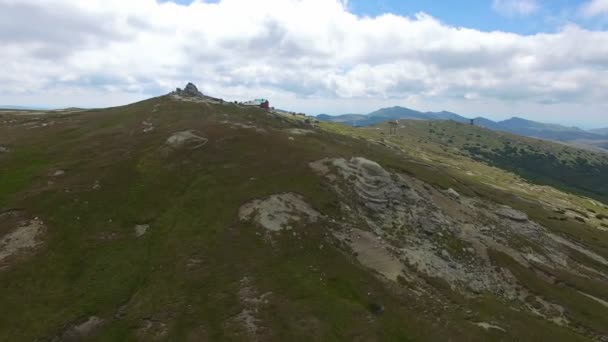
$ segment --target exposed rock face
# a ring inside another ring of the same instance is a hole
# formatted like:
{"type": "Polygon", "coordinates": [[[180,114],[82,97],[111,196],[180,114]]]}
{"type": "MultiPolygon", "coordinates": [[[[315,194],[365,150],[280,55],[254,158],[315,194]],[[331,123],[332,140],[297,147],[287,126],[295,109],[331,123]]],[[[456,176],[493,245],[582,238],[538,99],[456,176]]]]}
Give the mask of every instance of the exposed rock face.
{"type": "Polygon", "coordinates": [[[276,194],[264,199],[252,201],[242,206],[239,211],[239,218],[244,221],[248,220],[252,220],[263,227],[271,231],[279,231],[285,229],[291,229],[293,224],[316,222],[320,215],[317,211],[312,208],[300,195],[292,193],[276,194]]]}
{"type": "MultiPolygon", "coordinates": [[[[39,246],[42,242],[41,236],[45,230],[46,227],[42,221],[36,218],[36,219],[21,222],[14,230],[0,238],[0,267],[11,257],[25,251],[32,250],[39,246]]],[[[8,215],[12,213],[6,213],[0,216],[0,220],[5,216],[6,216],[9,221],[8,215]]],[[[0,221],[0,224],[4,223],[0,221]]]]}
{"type": "Polygon", "coordinates": [[[341,199],[343,218],[335,224],[333,235],[348,245],[356,253],[357,259],[362,265],[375,270],[387,279],[394,280],[400,276],[416,288],[424,288],[425,282],[420,276],[443,279],[455,290],[467,295],[491,293],[508,301],[515,301],[532,312],[555,322],[567,322],[562,307],[529,293],[506,268],[497,267],[489,251],[506,254],[524,267],[540,264],[550,269],[564,269],[577,274],[576,260],[572,260],[565,251],[568,246],[605,265],[608,261],[595,253],[551,233],[545,228],[530,220],[525,213],[484,200],[464,196],[451,191],[441,191],[410,176],[390,172],[375,162],[363,158],[335,159],[327,158],[309,164],[312,170],[324,177],[341,199]],[[540,308],[532,306],[528,301],[531,295],[537,303],[541,303],[540,308]]]}
{"type": "Polygon", "coordinates": [[[198,89],[194,84],[190,82],[186,86],[183,90],[181,88],[177,88],[175,92],[172,93],[176,95],[183,97],[205,97],[205,95],[201,92],[198,89]]]}
{"type": "Polygon", "coordinates": [[[513,209],[508,207],[501,207],[495,211],[496,214],[502,217],[510,219],[514,221],[523,222],[529,221],[528,220],[528,216],[524,213],[513,209]]]}
{"type": "Polygon", "coordinates": [[[193,83],[188,83],[183,91],[184,94],[186,95],[193,96],[202,97],[204,96],[203,93],[201,93],[193,83]]]}

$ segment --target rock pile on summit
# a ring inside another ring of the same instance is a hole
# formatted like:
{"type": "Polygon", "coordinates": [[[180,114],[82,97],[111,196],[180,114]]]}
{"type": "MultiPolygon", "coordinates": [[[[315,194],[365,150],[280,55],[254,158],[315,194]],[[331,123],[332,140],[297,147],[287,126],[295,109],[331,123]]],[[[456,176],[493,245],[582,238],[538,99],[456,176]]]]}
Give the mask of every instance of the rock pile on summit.
{"type": "Polygon", "coordinates": [[[204,97],[205,95],[201,92],[198,89],[193,83],[188,83],[184,89],[177,88],[175,93],[178,95],[182,96],[197,97],[204,97]]]}

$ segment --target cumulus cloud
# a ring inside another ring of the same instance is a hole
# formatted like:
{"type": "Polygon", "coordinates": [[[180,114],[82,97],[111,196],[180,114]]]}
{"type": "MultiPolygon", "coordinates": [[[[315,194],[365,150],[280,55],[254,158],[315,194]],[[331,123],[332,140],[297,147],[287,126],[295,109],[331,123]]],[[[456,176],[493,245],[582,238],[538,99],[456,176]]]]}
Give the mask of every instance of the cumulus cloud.
{"type": "Polygon", "coordinates": [[[608,84],[608,32],[586,30],[576,26],[568,26],[554,33],[527,35],[452,27],[424,13],[409,17],[387,14],[376,17],[360,17],[350,13],[345,0],[224,0],[212,3],[199,0],[187,5],[151,0],[57,0],[44,2],[36,0],[0,0],[0,45],[4,47],[0,59],[0,103],[36,101],[38,105],[67,105],[100,106],[164,93],[191,80],[207,93],[229,99],[263,96],[275,99],[275,104],[296,109],[334,112],[365,111],[379,104],[403,104],[422,108],[439,104],[453,105],[446,109],[473,108],[481,103],[528,104],[530,108],[547,103],[574,103],[588,111],[599,111],[606,104],[608,84]]]}
{"type": "Polygon", "coordinates": [[[602,15],[608,15],[608,0],[592,0],[582,5],[581,10],[582,14],[587,17],[594,17],[602,15]]]}
{"type": "Polygon", "coordinates": [[[493,8],[498,12],[505,15],[510,16],[525,16],[533,14],[539,10],[539,6],[536,0],[493,0],[493,8]]]}

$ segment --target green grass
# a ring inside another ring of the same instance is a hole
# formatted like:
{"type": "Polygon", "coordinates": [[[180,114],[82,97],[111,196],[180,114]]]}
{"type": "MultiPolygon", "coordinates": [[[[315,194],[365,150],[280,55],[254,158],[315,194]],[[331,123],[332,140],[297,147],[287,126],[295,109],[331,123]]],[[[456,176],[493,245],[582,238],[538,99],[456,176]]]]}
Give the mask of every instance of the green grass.
{"type": "MultiPolygon", "coordinates": [[[[166,340],[247,340],[246,332],[229,322],[244,309],[238,295],[240,282],[246,275],[259,295],[270,292],[269,303],[259,308],[263,340],[289,341],[376,340],[399,341],[441,340],[538,340],[545,338],[572,340],[581,337],[568,330],[511,310],[507,304],[490,297],[477,300],[466,299],[437,282],[429,281],[438,293],[463,307],[446,309],[429,298],[416,296],[406,287],[381,281],[342,250],[328,236],[325,222],[296,229],[297,237],[290,232],[274,234],[270,244],[261,228],[239,221],[236,214],[243,203],[275,193],[290,192],[301,193],[314,208],[331,218],[340,215],[338,197],[308,166],[309,162],[326,157],[365,156],[392,170],[407,173],[440,188],[453,188],[461,193],[495,199],[520,207],[538,220],[549,215],[537,204],[528,206],[523,202],[441,163],[425,160],[413,149],[396,152],[366,140],[378,138],[377,134],[324,123],[318,133],[289,140],[285,129],[298,126],[297,120],[273,118],[256,109],[174,102],[162,97],[126,106],[55,118],[58,123],[43,130],[19,130],[0,127],[0,142],[16,146],[0,163],[0,208],[24,208],[28,215],[40,217],[48,226],[43,247],[34,256],[0,272],[0,340],[23,341],[53,338],[75,323],[95,314],[106,321],[102,329],[94,336],[98,341],[148,340],[152,337],[137,335],[144,319],[166,323],[166,340]],[[202,149],[163,154],[160,148],[172,133],[189,129],[198,131],[210,140],[202,149]],[[509,330],[508,336],[475,328],[463,313],[465,306],[478,311],[480,319],[504,322],[509,330]],[[222,120],[251,124],[266,129],[266,133],[231,126],[222,120]],[[150,231],[138,240],[133,233],[135,224],[150,224],[150,231]],[[67,174],[48,183],[50,170],[65,169],[67,174]],[[153,122],[156,130],[147,134],[141,133],[143,120],[153,122]],[[372,304],[380,304],[386,309],[381,316],[369,311],[372,304]],[[93,191],[96,181],[102,187],[93,191]]],[[[551,228],[576,237],[606,255],[606,235],[586,230],[583,225],[567,222],[551,228]]],[[[460,156],[456,160],[508,183],[511,175],[460,156]]],[[[578,278],[568,278],[571,284],[603,297],[597,283],[585,288],[578,278]]],[[[569,292],[546,289],[530,280],[540,290],[570,301],[569,292]]],[[[602,318],[582,316],[580,321],[601,330],[602,318]]],[[[447,161],[456,157],[439,149],[428,152],[431,157],[447,161]]],[[[455,252],[466,246],[451,238],[445,243],[455,252]]],[[[519,276],[529,276],[525,269],[519,276]]],[[[579,305],[573,308],[587,312],[579,305]]]]}

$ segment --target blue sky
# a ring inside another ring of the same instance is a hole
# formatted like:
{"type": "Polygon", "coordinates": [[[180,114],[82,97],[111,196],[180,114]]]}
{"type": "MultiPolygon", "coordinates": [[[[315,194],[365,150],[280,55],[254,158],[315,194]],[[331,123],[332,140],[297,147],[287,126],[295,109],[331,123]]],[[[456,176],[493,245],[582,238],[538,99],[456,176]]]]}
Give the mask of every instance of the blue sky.
{"type": "Polygon", "coordinates": [[[608,0],[498,0],[440,1],[386,0],[211,0],[206,1],[166,0],[56,0],[49,2],[34,0],[0,0],[0,66],[0,104],[45,107],[99,107],[120,105],[164,94],[192,80],[205,93],[231,100],[267,98],[277,107],[314,114],[368,113],[379,108],[397,105],[432,111],[448,110],[469,116],[484,116],[497,120],[518,116],[540,121],[587,127],[608,127],[608,0]]]}
{"type": "MultiPolygon", "coordinates": [[[[529,14],[507,13],[499,11],[492,0],[467,0],[463,1],[429,0],[349,0],[347,6],[351,12],[361,16],[377,16],[387,13],[408,16],[412,16],[420,12],[426,13],[451,26],[474,28],[486,31],[492,31],[496,30],[524,34],[532,34],[540,32],[553,32],[560,27],[573,22],[583,27],[596,30],[606,29],[608,25],[606,18],[587,18],[578,13],[580,8],[588,1],[582,0],[541,0],[533,1],[537,6],[537,10],[529,14]]],[[[187,5],[193,0],[176,0],[175,2],[187,5]]],[[[220,0],[208,0],[209,3],[216,3],[220,0]]]]}

